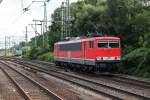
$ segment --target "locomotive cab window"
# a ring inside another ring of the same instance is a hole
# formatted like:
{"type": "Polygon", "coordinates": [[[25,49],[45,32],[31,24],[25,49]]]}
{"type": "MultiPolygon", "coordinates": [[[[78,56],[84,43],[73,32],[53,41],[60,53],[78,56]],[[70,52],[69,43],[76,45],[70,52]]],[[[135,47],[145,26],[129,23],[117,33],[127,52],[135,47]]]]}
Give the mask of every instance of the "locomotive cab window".
{"type": "Polygon", "coordinates": [[[94,48],[94,41],[89,41],[90,48],[94,48]]]}
{"type": "Polygon", "coordinates": [[[99,49],[100,48],[108,48],[108,41],[98,41],[97,45],[99,49]]]}
{"type": "Polygon", "coordinates": [[[117,42],[113,41],[110,41],[109,44],[109,48],[119,48],[120,46],[119,47],[119,42],[115,41],[117,42]]]}

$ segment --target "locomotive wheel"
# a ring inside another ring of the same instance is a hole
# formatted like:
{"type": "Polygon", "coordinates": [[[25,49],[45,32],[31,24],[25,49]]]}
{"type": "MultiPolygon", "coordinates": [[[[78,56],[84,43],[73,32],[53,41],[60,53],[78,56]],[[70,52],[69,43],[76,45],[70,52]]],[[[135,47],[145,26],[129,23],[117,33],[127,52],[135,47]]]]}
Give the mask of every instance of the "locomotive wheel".
{"type": "Polygon", "coordinates": [[[100,66],[97,62],[96,65],[95,65],[93,70],[95,71],[93,72],[99,73],[100,71],[100,66]]]}
{"type": "Polygon", "coordinates": [[[82,72],[83,71],[87,71],[87,67],[85,65],[81,65],[82,72]]]}

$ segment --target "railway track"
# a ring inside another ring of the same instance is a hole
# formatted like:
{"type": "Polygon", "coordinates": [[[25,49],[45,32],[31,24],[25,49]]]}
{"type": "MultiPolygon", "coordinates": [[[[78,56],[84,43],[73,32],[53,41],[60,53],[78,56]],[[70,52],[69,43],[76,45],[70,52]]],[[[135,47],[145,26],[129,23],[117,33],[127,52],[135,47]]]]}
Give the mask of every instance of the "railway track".
{"type": "MultiPolygon", "coordinates": [[[[122,75],[123,74],[112,74],[113,77],[111,77],[113,80],[126,83],[129,84],[131,84],[144,87],[147,88],[149,88],[150,90],[150,81],[146,80],[141,80],[137,79],[122,75]]],[[[45,66],[45,65],[48,66],[54,66],[54,67],[56,66],[52,63],[49,63],[41,61],[37,62],[38,61],[32,61],[33,63],[42,64],[45,66]]],[[[27,61],[27,63],[28,63],[28,62],[27,61]]],[[[31,64],[32,64],[32,63],[31,62],[31,64]]],[[[84,74],[85,74],[85,73],[84,72],[84,74]]]]}
{"type": "Polygon", "coordinates": [[[45,73],[46,73],[53,76],[66,81],[70,81],[69,82],[85,88],[89,90],[93,91],[97,93],[102,94],[105,96],[112,98],[116,100],[117,99],[137,99],[135,100],[139,99],[146,100],[150,99],[150,97],[148,97],[134,93],[135,92],[130,92],[114,87],[112,87],[108,85],[96,82],[97,81],[92,81],[88,79],[86,79],[82,77],[74,76],[75,75],[66,74],[66,73],[53,70],[48,70],[48,71],[41,67],[39,68],[37,65],[29,63],[22,62],[18,62],[18,60],[16,63],[20,64],[27,67],[28,68],[30,68],[30,70],[34,70],[39,71],[45,73]]]}
{"type": "Polygon", "coordinates": [[[6,74],[6,72],[5,74],[1,68],[0,69],[0,77],[1,75],[0,82],[0,100],[25,100],[25,95],[24,97],[22,93],[21,95],[21,92],[18,88],[10,79],[6,74]]]}
{"type": "MultiPolygon", "coordinates": [[[[150,89],[150,81],[146,80],[139,79],[141,80],[133,78],[120,74],[112,74],[113,77],[110,78],[111,80],[123,83],[130,84],[142,87],[150,89]]],[[[34,65],[32,63],[34,63],[41,65],[42,64],[44,66],[50,67],[49,66],[53,67],[51,66],[56,67],[53,63],[49,63],[41,61],[37,62],[38,61],[30,61],[33,62],[31,63],[27,62],[25,62],[34,65]]],[[[44,68],[48,70],[46,67],[44,68]]],[[[57,68],[59,68],[58,65],[57,68]]],[[[86,74],[85,72],[84,74],[86,74]]],[[[87,75],[89,75],[88,73],[87,75]]]]}
{"type": "Polygon", "coordinates": [[[52,92],[47,89],[45,89],[47,88],[41,85],[37,82],[25,75],[15,69],[11,67],[7,64],[5,62],[1,61],[1,65],[2,64],[5,66],[1,66],[2,71],[6,74],[7,78],[8,76],[9,78],[15,85],[23,96],[24,96],[25,100],[38,100],[36,99],[41,100],[62,100],[61,98],[52,92]]]}
{"type": "Polygon", "coordinates": [[[131,84],[144,87],[147,88],[149,88],[150,90],[150,81],[142,81],[137,79],[126,77],[120,74],[116,75],[115,74],[113,79],[115,80],[129,84],[131,84]]]}

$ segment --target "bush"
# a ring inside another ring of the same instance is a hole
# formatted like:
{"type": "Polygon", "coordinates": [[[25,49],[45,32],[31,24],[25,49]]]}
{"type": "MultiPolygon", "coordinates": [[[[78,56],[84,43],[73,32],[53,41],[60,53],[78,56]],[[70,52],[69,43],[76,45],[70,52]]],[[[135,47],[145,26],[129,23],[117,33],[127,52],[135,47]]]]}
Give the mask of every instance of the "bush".
{"type": "Polygon", "coordinates": [[[38,56],[43,54],[44,53],[50,52],[49,51],[49,49],[47,48],[32,48],[30,53],[30,57],[33,59],[37,59],[38,56]]]}
{"type": "Polygon", "coordinates": [[[150,74],[150,52],[149,48],[143,48],[145,47],[137,49],[136,49],[125,56],[123,58],[123,65],[122,72],[134,75],[148,77],[150,74]]]}
{"type": "Polygon", "coordinates": [[[141,63],[143,61],[146,54],[148,50],[147,48],[139,48],[141,49],[136,49],[123,57],[123,62],[125,62],[125,64],[132,66],[138,66],[140,62],[141,63]]]}
{"type": "Polygon", "coordinates": [[[36,59],[37,55],[38,50],[39,52],[38,48],[32,48],[30,54],[30,56],[32,59],[36,59]]]}
{"type": "Polygon", "coordinates": [[[43,54],[38,56],[37,59],[40,60],[53,62],[53,60],[54,56],[52,52],[47,52],[49,53],[45,53],[43,54]]]}

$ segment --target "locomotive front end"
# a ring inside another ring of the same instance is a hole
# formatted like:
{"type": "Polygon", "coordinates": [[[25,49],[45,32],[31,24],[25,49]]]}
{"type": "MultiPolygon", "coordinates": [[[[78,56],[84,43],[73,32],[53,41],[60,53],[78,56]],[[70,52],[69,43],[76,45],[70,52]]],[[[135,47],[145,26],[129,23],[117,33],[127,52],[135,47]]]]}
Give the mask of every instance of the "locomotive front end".
{"type": "Polygon", "coordinates": [[[105,38],[97,39],[96,42],[96,59],[95,57],[96,61],[96,66],[99,70],[104,71],[112,71],[117,70],[117,63],[120,63],[121,57],[120,38],[112,37],[103,37],[105,38]]]}

